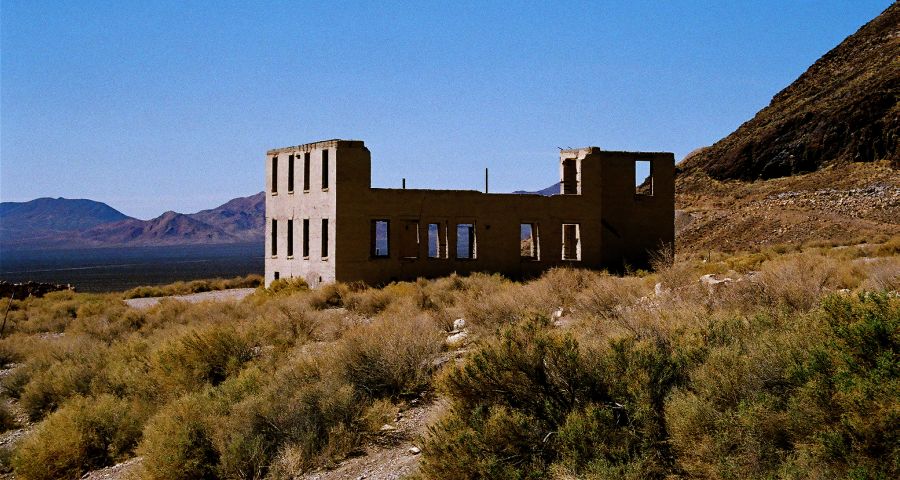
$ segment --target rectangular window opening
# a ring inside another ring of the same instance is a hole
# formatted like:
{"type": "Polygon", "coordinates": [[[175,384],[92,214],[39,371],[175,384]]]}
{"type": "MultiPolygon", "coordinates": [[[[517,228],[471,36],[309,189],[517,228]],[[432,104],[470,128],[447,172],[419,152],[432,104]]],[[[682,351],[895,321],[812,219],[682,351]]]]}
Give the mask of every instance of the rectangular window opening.
{"type": "Polygon", "coordinates": [[[561,194],[579,194],[580,190],[578,170],[578,163],[576,159],[565,159],[562,164],[563,168],[561,183],[561,194]]]}
{"type": "Polygon", "coordinates": [[[271,224],[271,256],[277,256],[277,242],[278,228],[278,224],[276,219],[272,219],[271,224]]]}
{"type": "Polygon", "coordinates": [[[442,259],[447,257],[447,228],[446,224],[430,223],[428,226],[428,258],[442,259]]]}
{"type": "Polygon", "coordinates": [[[456,259],[475,259],[477,254],[477,244],[474,223],[468,223],[466,224],[457,224],[457,232],[456,255],[456,259]]]}
{"type": "Polygon", "coordinates": [[[644,195],[653,196],[653,186],[652,163],[651,161],[641,160],[635,160],[635,193],[639,195],[644,195]]]}
{"type": "Polygon", "coordinates": [[[370,256],[378,258],[385,258],[389,257],[389,247],[390,225],[389,220],[382,219],[378,220],[372,220],[370,230],[371,228],[371,239],[370,256]]]}
{"type": "Polygon", "coordinates": [[[277,193],[278,189],[278,159],[277,155],[272,157],[271,178],[271,193],[277,193]]]}
{"type": "Polygon", "coordinates": [[[321,224],[322,224],[321,241],[321,256],[323,259],[329,256],[329,219],[322,219],[321,224]]]}
{"type": "Polygon", "coordinates": [[[310,153],[306,152],[304,155],[303,178],[303,191],[309,191],[310,187],[310,153]]]}
{"type": "Polygon", "coordinates": [[[329,189],[329,150],[322,150],[322,189],[329,189]]]}
{"type": "Polygon", "coordinates": [[[292,153],[288,158],[288,193],[292,193],[294,191],[295,165],[295,157],[292,153]]]}
{"type": "Polygon", "coordinates": [[[276,271],[273,274],[273,279],[275,280],[279,280],[280,278],[280,272],[276,271]]]}
{"type": "Polygon", "coordinates": [[[293,257],[293,220],[288,220],[287,223],[287,253],[288,258],[293,257]]]}
{"type": "Polygon", "coordinates": [[[309,231],[310,223],[309,219],[303,219],[302,226],[303,230],[302,235],[302,255],[305,259],[309,257],[309,231]]]}
{"type": "Polygon", "coordinates": [[[404,259],[417,259],[419,256],[419,246],[420,242],[419,235],[419,222],[416,220],[406,220],[402,222],[402,227],[400,231],[400,257],[404,259]]]}
{"type": "Polygon", "coordinates": [[[562,260],[581,260],[580,224],[562,224],[562,260]]]}
{"type": "Polygon", "coordinates": [[[520,224],[520,253],[522,259],[533,260],[539,260],[539,241],[537,224],[529,223],[524,224],[520,224]]]}

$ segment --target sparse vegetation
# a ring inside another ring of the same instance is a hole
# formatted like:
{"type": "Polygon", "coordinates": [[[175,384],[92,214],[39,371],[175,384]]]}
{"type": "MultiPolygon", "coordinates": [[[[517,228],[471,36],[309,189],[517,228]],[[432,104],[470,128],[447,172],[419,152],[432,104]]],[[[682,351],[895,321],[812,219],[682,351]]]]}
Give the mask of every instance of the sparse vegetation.
{"type": "MultiPolygon", "coordinates": [[[[900,271],[895,239],[863,245],[768,248],[759,252],[659,260],[656,272],[621,277],[583,270],[557,269],[524,284],[486,273],[392,284],[382,288],[337,284],[311,290],[303,282],[284,280],[237,303],[190,304],[169,300],[142,311],[126,307],[120,294],[100,295],[60,292],[12,303],[6,335],[0,342],[3,395],[37,424],[18,444],[11,460],[19,479],[72,478],[135,455],[142,455],[142,478],[290,478],[302,471],[333,465],[355,451],[396,414],[399,404],[432,392],[451,401],[445,415],[434,424],[424,446],[420,478],[895,478],[900,472],[897,426],[900,414],[900,298],[896,293],[900,271]],[[465,318],[466,348],[450,353],[444,341],[458,318],[465,318]]],[[[4,429],[15,427],[13,410],[4,406],[0,418],[4,429]]]]}
{"type": "Polygon", "coordinates": [[[236,288],[255,288],[260,286],[264,279],[259,275],[248,275],[244,277],[237,277],[230,279],[197,280],[188,282],[176,282],[172,284],[161,286],[143,286],[134,288],[125,292],[123,296],[125,299],[181,295],[236,288]]]}

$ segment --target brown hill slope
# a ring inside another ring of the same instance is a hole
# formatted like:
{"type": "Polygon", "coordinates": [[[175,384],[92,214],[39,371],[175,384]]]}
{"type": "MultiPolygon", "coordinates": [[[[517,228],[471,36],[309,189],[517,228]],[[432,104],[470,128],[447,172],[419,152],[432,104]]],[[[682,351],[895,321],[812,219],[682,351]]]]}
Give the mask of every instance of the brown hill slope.
{"type": "Polygon", "coordinates": [[[895,3],[817,61],[794,82],[775,96],[769,105],[731,134],[709,147],[692,154],[679,167],[685,173],[703,172],[718,180],[737,179],[746,180],[767,179],[814,171],[830,164],[887,160],[899,167],[900,110],[897,100],[900,89],[900,3],[895,3]]]}
{"type": "Polygon", "coordinates": [[[752,250],[771,245],[817,243],[846,244],[878,240],[900,235],[900,173],[885,161],[829,167],[807,174],[753,182],[732,180],[720,181],[701,174],[679,177],[676,187],[676,243],[680,253],[694,253],[709,250],[727,251],[752,250]]]}

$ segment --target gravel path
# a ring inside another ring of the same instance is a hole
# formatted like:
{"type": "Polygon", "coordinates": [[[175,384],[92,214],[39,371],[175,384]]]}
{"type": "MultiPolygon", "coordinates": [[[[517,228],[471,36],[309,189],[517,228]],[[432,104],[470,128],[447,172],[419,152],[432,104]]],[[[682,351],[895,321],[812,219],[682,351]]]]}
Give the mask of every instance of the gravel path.
{"type": "Polygon", "coordinates": [[[441,398],[429,403],[419,404],[403,412],[398,420],[392,424],[392,430],[381,433],[379,438],[364,447],[365,451],[364,455],[346,460],[331,470],[311,472],[299,477],[299,480],[398,480],[416,472],[420,457],[419,449],[422,444],[423,437],[427,434],[427,427],[438,419],[448,407],[448,403],[441,398]]]}
{"type": "Polygon", "coordinates": [[[134,308],[141,309],[149,308],[158,304],[161,299],[170,299],[192,303],[197,303],[207,301],[239,301],[255,291],[255,288],[236,288],[238,289],[219,290],[179,296],[155,297],[127,299],[125,303],[134,308]]]}

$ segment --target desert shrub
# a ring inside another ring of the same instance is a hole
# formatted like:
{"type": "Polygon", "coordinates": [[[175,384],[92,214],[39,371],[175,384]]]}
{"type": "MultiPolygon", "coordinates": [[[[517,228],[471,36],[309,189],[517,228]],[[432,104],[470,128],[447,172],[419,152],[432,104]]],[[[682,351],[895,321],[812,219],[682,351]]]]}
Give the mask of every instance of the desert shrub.
{"type": "Polygon", "coordinates": [[[286,298],[276,298],[260,306],[260,317],[258,321],[251,322],[244,327],[246,336],[253,344],[271,346],[280,352],[286,351],[301,343],[320,337],[320,319],[302,298],[290,297],[286,298]]]}
{"type": "Polygon", "coordinates": [[[441,379],[441,387],[453,401],[453,411],[433,428],[425,447],[422,470],[427,478],[545,478],[554,462],[566,464],[577,472],[587,467],[637,471],[645,477],[658,477],[663,468],[663,461],[647,462],[646,457],[666,458],[665,432],[662,414],[663,400],[670,389],[682,379],[682,364],[670,347],[652,342],[625,339],[615,342],[606,350],[595,350],[582,346],[571,336],[548,329],[545,321],[534,320],[504,330],[499,338],[487,341],[461,366],[451,368],[441,379]]]}
{"type": "Polygon", "coordinates": [[[19,426],[14,414],[10,411],[9,406],[4,398],[0,398],[0,433],[6,432],[8,430],[15,429],[19,426]]]}
{"type": "Polygon", "coordinates": [[[900,255],[900,236],[896,236],[877,246],[874,252],[876,256],[895,256],[900,255]]]}
{"type": "Polygon", "coordinates": [[[297,293],[309,291],[309,284],[303,279],[298,277],[296,278],[284,278],[272,281],[267,289],[260,287],[254,292],[254,296],[262,300],[268,297],[283,297],[292,295],[297,293]]]}
{"type": "Polygon", "coordinates": [[[642,281],[633,277],[616,277],[606,274],[598,274],[586,280],[582,288],[576,292],[572,308],[582,317],[602,320],[616,317],[620,315],[623,308],[633,304],[646,292],[642,281]]]}
{"type": "Polygon", "coordinates": [[[761,299],[770,305],[794,310],[807,311],[817,305],[831,283],[835,268],[834,261],[823,257],[802,254],[785,257],[767,263],[763,266],[757,282],[761,299]]]}
{"type": "Polygon", "coordinates": [[[502,326],[523,320],[537,314],[549,314],[551,309],[555,307],[552,303],[544,304],[539,304],[535,297],[525,294],[523,286],[509,281],[499,275],[489,275],[481,273],[462,278],[463,288],[455,294],[457,298],[455,302],[461,314],[471,326],[486,332],[491,332],[502,326]]]}
{"type": "Polygon", "coordinates": [[[206,384],[217,385],[228,377],[238,372],[243,365],[253,357],[252,345],[238,333],[233,325],[214,325],[192,328],[173,339],[166,342],[153,353],[152,368],[155,376],[173,392],[197,390],[206,384]]]}
{"type": "Polygon", "coordinates": [[[731,340],[713,348],[692,374],[690,385],[674,392],[666,402],[666,418],[679,469],[691,475],[716,478],[770,478],[778,476],[797,478],[812,474],[824,477],[895,478],[900,471],[900,437],[894,427],[899,419],[896,400],[900,394],[900,368],[897,360],[900,343],[900,300],[883,295],[863,294],[857,297],[833,296],[826,298],[820,311],[785,322],[757,320],[749,328],[737,326],[718,338],[731,340]]]}
{"type": "Polygon", "coordinates": [[[900,258],[895,257],[889,258],[881,258],[863,263],[860,268],[864,271],[864,275],[865,279],[860,283],[860,288],[871,291],[900,291],[900,258]]]}
{"type": "Polygon", "coordinates": [[[23,364],[12,369],[2,380],[2,388],[4,394],[16,399],[20,398],[26,386],[30,381],[35,369],[32,364],[23,364]]]}
{"type": "Polygon", "coordinates": [[[385,289],[369,288],[361,291],[348,293],[344,300],[344,306],[349,310],[364,316],[374,316],[384,311],[393,300],[393,295],[385,289]]]}
{"type": "Polygon", "coordinates": [[[172,480],[217,479],[216,468],[219,457],[210,437],[209,418],[213,409],[207,392],[190,394],[177,400],[160,410],[146,425],[138,453],[144,457],[143,466],[145,477],[149,479],[172,480]]]}
{"type": "Polygon", "coordinates": [[[224,279],[218,278],[214,279],[198,280],[187,282],[176,282],[171,284],[158,286],[143,286],[134,288],[123,293],[124,299],[183,295],[211,291],[238,288],[255,288],[259,286],[264,282],[260,275],[251,274],[244,277],[237,277],[229,279],[224,279]]]}
{"type": "Polygon", "coordinates": [[[342,338],[336,352],[338,367],[346,381],[373,397],[389,396],[393,397],[416,394],[428,387],[433,360],[442,347],[442,337],[436,327],[426,316],[377,319],[369,325],[361,325],[349,330],[342,338]]]}
{"type": "Polygon", "coordinates": [[[30,299],[22,303],[24,307],[21,318],[14,319],[15,331],[28,333],[47,332],[62,332],[69,323],[76,317],[79,305],[90,296],[79,297],[72,291],[66,290],[64,291],[52,292],[39,299],[30,299]]]}
{"type": "Polygon", "coordinates": [[[18,478],[33,480],[42,479],[79,478],[85,472],[112,464],[129,456],[140,437],[142,420],[141,414],[134,411],[127,401],[108,395],[95,398],[75,397],[51,415],[17,446],[13,462],[18,478]]]}
{"type": "Polygon", "coordinates": [[[139,311],[127,307],[117,295],[108,295],[94,301],[81,304],[76,313],[76,318],[72,320],[66,329],[66,334],[84,334],[104,342],[109,343],[138,329],[143,325],[144,317],[139,311]]]}
{"type": "Polygon", "coordinates": [[[75,395],[86,395],[90,393],[92,384],[102,372],[105,354],[107,347],[102,343],[85,336],[66,337],[45,345],[45,350],[38,353],[22,371],[28,375],[28,381],[18,395],[22,407],[33,421],[41,418],[58,407],[68,398],[75,395]]]}
{"type": "Polygon", "coordinates": [[[332,308],[342,307],[344,304],[344,299],[350,291],[350,287],[341,283],[327,283],[319,286],[315,289],[311,290],[307,298],[311,307],[318,310],[332,308]]]}

